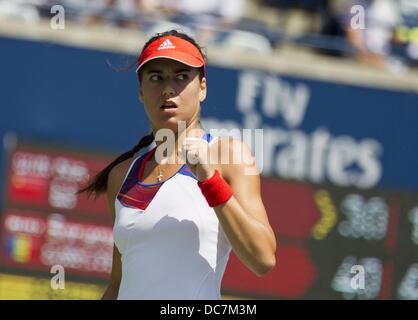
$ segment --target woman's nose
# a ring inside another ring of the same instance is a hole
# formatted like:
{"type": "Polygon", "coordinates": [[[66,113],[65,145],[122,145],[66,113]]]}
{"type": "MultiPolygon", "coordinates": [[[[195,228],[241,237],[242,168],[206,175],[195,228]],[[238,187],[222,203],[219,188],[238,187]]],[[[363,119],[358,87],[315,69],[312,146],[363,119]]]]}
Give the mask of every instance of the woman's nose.
{"type": "Polygon", "coordinates": [[[166,97],[170,97],[174,95],[175,95],[175,91],[174,87],[171,82],[172,81],[166,81],[163,88],[162,95],[166,97]]]}

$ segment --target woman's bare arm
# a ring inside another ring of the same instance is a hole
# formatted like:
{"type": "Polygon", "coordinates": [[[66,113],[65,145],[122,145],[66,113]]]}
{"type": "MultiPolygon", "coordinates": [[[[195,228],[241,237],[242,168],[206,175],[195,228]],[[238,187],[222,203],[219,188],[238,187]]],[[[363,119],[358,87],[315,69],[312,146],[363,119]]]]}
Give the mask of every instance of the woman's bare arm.
{"type": "MultiPolygon", "coordinates": [[[[109,175],[107,189],[107,195],[109,207],[113,223],[115,220],[115,199],[125,176],[133,159],[129,159],[119,164],[113,168],[109,175]]],[[[121,255],[115,244],[113,247],[112,270],[109,284],[102,297],[102,300],[116,300],[117,298],[122,275],[121,255]]]]}
{"type": "Polygon", "coordinates": [[[119,288],[121,279],[121,256],[116,246],[114,244],[113,251],[112,269],[111,274],[110,281],[107,288],[104,293],[101,299],[104,300],[116,300],[118,295],[119,288]]]}
{"type": "Polygon", "coordinates": [[[276,237],[269,223],[267,213],[262,201],[260,187],[260,177],[254,160],[248,147],[239,140],[229,139],[228,143],[220,146],[220,152],[229,152],[230,159],[238,154],[243,161],[241,163],[220,165],[221,173],[232,189],[234,196],[225,203],[214,208],[222,227],[232,246],[234,251],[243,263],[256,274],[261,276],[272,270],[276,262],[275,256],[276,248],[276,237]]]}

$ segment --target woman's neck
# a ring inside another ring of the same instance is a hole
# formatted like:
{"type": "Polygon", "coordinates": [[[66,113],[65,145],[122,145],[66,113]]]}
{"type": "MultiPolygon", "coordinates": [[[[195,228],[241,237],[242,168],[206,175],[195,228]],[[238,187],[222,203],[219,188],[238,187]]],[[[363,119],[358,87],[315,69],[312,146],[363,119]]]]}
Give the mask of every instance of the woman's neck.
{"type": "MultiPolygon", "coordinates": [[[[159,152],[162,152],[163,156],[160,163],[179,163],[178,156],[178,151],[186,137],[202,138],[205,132],[201,127],[200,122],[193,125],[190,125],[177,132],[171,131],[164,131],[168,134],[156,135],[158,130],[153,130],[155,137],[159,138],[159,141],[156,141],[157,148],[161,146],[163,149],[159,152]],[[174,147],[170,146],[173,144],[174,142],[174,147]]],[[[158,157],[155,158],[159,161],[158,157]]]]}

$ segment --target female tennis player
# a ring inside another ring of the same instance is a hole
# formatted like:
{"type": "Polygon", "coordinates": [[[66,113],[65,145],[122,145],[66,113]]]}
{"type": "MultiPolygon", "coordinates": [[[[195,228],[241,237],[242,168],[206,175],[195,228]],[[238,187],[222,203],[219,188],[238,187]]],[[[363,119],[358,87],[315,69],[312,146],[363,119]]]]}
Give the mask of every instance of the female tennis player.
{"type": "Polygon", "coordinates": [[[276,241],[260,195],[260,181],[259,174],[248,175],[246,170],[256,170],[255,162],[248,147],[238,140],[227,138],[214,138],[200,127],[200,109],[207,92],[205,57],[199,45],[187,35],[173,30],[155,35],[146,43],[138,60],[139,95],[153,131],[142,138],[135,147],[120,156],[99,173],[89,185],[81,191],[97,195],[106,191],[114,221],[114,246],[111,279],[102,299],[220,299],[221,282],[231,249],[248,268],[259,276],[266,275],[275,265],[276,241]],[[156,135],[164,129],[173,132],[174,146],[170,147],[158,159],[159,151],[165,142],[157,140],[156,135]],[[207,161],[213,154],[228,155],[231,160],[239,152],[245,159],[252,159],[232,164],[221,161],[207,161]],[[185,130],[179,130],[179,123],[184,123],[185,130]]]}

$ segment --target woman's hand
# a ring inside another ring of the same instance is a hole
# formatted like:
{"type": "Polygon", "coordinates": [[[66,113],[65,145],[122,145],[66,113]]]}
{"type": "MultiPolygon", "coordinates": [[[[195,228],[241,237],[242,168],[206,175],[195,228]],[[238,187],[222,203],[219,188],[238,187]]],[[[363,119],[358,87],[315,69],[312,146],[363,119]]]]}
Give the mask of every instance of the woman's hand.
{"type": "Polygon", "coordinates": [[[215,151],[212,143],[215,139],[208,143],[207,141],[200,138],[195,138],[189,137],[184,140],[182,147],[179,151],[182,160],[186,162],[192,173],[196,176],[199,181],[203,181],[213,176],[215,169],[213,158],[213,155],[215,151]]]}

